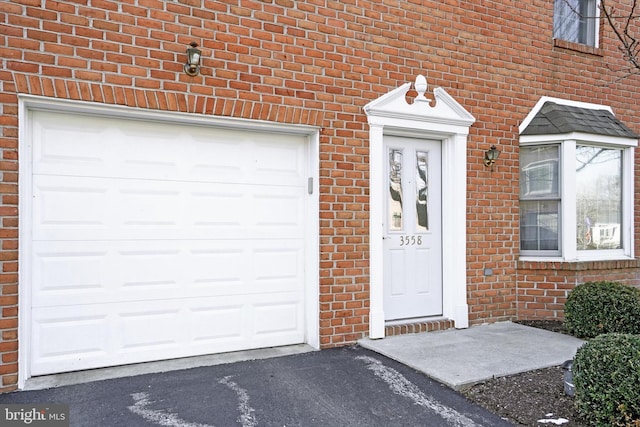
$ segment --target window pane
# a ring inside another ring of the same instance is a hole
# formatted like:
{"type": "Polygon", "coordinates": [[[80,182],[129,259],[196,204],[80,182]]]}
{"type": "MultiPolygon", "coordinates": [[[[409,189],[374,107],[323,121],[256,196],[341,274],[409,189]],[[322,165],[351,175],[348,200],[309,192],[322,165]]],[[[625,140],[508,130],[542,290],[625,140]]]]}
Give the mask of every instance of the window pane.
{"type": "Polygon", "coordinates": [[[576,151],[576,188],[577,226],[577,249],[582,250],[609,249],[618,249],[622,247],[621,240],[622,210],[622,150],[585,146],[577,146],[576,151]]]}
{"type": "Polygon", "coordinates": [[[555,251],[559,250],[559,201],[521,201],[520,206],[520,232],[521,250],[551,250],[555,251]]]}
{"type": "Polygon", "coordinates": [[[596,0],[555,0],[554,7],[554,37],[560,39],[572,42],[595,46],[595,31],[597,18],[596,11],[596,0]]]}
{"type": "Polygon", "coordinates": [[[388,205],[389,219],[388,226],[389,230],[402,230],[403,226],[402,215],[402,166],[403,154],[401,150],[395,149],[389,149],[389,194],[388,205]]]}
{"type": "Polygon", "coordinates": [[[558,167],[559,159],[559,146],[543,146],[541,147],[521,147],[520,152],[520,165],[521,169],[520,178],[520,198],[527,198],[559,197],[559,171],[558,167]]]}
{"type": "Polygon", "coordinates": [[[428,152],[416,151],[416,204],[417,226],[417,231],[425,231],[429,229],[428,214],[428,152]]]}

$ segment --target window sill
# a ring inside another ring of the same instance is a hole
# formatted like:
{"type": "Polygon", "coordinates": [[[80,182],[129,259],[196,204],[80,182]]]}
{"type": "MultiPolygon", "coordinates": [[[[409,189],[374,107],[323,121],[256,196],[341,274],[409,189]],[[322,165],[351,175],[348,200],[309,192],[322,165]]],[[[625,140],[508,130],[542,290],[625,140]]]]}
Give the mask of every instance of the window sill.
{"type": "Polygon", "coordinates": [[[621,269],[640,268],[640,258],[624,258],[605,260],[565,260],[561,258],[543,258],[523,257],[517,261],[517,269],[540,270],[584,271],[589,270],[612,270],[621,269]]]}
{"type": "Polygon", "coordinates": [[[554,43],[554,47],[565,49],[588,54],[596,56],[603,56],[603,49],[592,46],[582,44],[568,41],[560,39],[553,39],[554,43]]]}

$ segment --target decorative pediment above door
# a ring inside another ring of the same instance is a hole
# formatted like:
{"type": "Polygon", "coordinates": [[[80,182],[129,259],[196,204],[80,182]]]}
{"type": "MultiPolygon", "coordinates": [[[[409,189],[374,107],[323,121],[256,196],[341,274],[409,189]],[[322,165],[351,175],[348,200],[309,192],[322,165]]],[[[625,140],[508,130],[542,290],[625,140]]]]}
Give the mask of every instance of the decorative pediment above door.
{"type": "Polygon", "coordinates": [[[427,126],[437,131],[440,126],[459,126],[467,129],[475,122],[475,118],[461,105],[443,89],[439,87],[435,88],[433,92],[434,100],[427,98],[426,91],[428,87],[424,76],[418,76],[413,86],[417,93],[412,102],[408,102],[407,95],[413,84],[406,83],[394,90],[367,104],[364,108],[370,124],[381,122],[394,125],[393,121],[398,120],[397,126],[406,126],[412,128],[419,124],[421,128],[427,126]]]}

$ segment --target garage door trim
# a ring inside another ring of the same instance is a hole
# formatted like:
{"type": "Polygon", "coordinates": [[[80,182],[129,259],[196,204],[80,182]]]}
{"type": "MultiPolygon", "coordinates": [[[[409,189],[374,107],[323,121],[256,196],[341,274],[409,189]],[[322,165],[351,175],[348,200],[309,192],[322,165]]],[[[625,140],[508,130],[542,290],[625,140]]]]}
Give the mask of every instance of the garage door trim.
{"type": "Polygon", "coordinates": [[[33,123],[32,111],[47,111],[114,118],[151,121],[162,123],[204,126],[214,129],[233,129],[257,132],[296,135],[303,136],[307,142],[306,155],[307,173],[312,183],[310,194],[306,194],[305,207],[305,214],[307,221],[305,228],[304,300],[305,320],[305,343],[315,348],[319,348],[318,279],[319,256],[318,251],[318,184],[319,128],[305,125],[291,125],[262,121],[219,117],[194,114],[144,110],[134,108],[75,101],[62,100],[26,95],[21,95],[19,99],[19,262],[20,269],[19,294],[19,373],[18,377],[19,387],[23,388],[27,379],[31,376],[30,367],[31,338],[32,270],[31,261],[32,257],[31,215],[34,207],[32,201],[32,139],[31,130],[33,123]]]}

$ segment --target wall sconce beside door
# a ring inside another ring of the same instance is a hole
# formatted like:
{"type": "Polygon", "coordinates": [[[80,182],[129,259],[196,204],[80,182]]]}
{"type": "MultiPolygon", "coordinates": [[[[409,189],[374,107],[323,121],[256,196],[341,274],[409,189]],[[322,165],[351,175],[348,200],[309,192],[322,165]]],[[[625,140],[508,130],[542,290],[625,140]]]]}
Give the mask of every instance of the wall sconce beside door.
{"type": "Polygon", "coordinates": [[[500,152],[496,147],[495,145],[492,145],[489,150],[486,151],[484,157],[484,164],[485,166],[493,168],[494,163],[498,159],[500,152]]]}
{"type": "Polygon", "coordinates": [[[201,50],[197,49],[198,44],[196,42],[192,42],[187,50],[187,61],[184,66],[184,70],[187,75],[191,76],[195,76],[199,74],[200,68],[201,50]]]}

